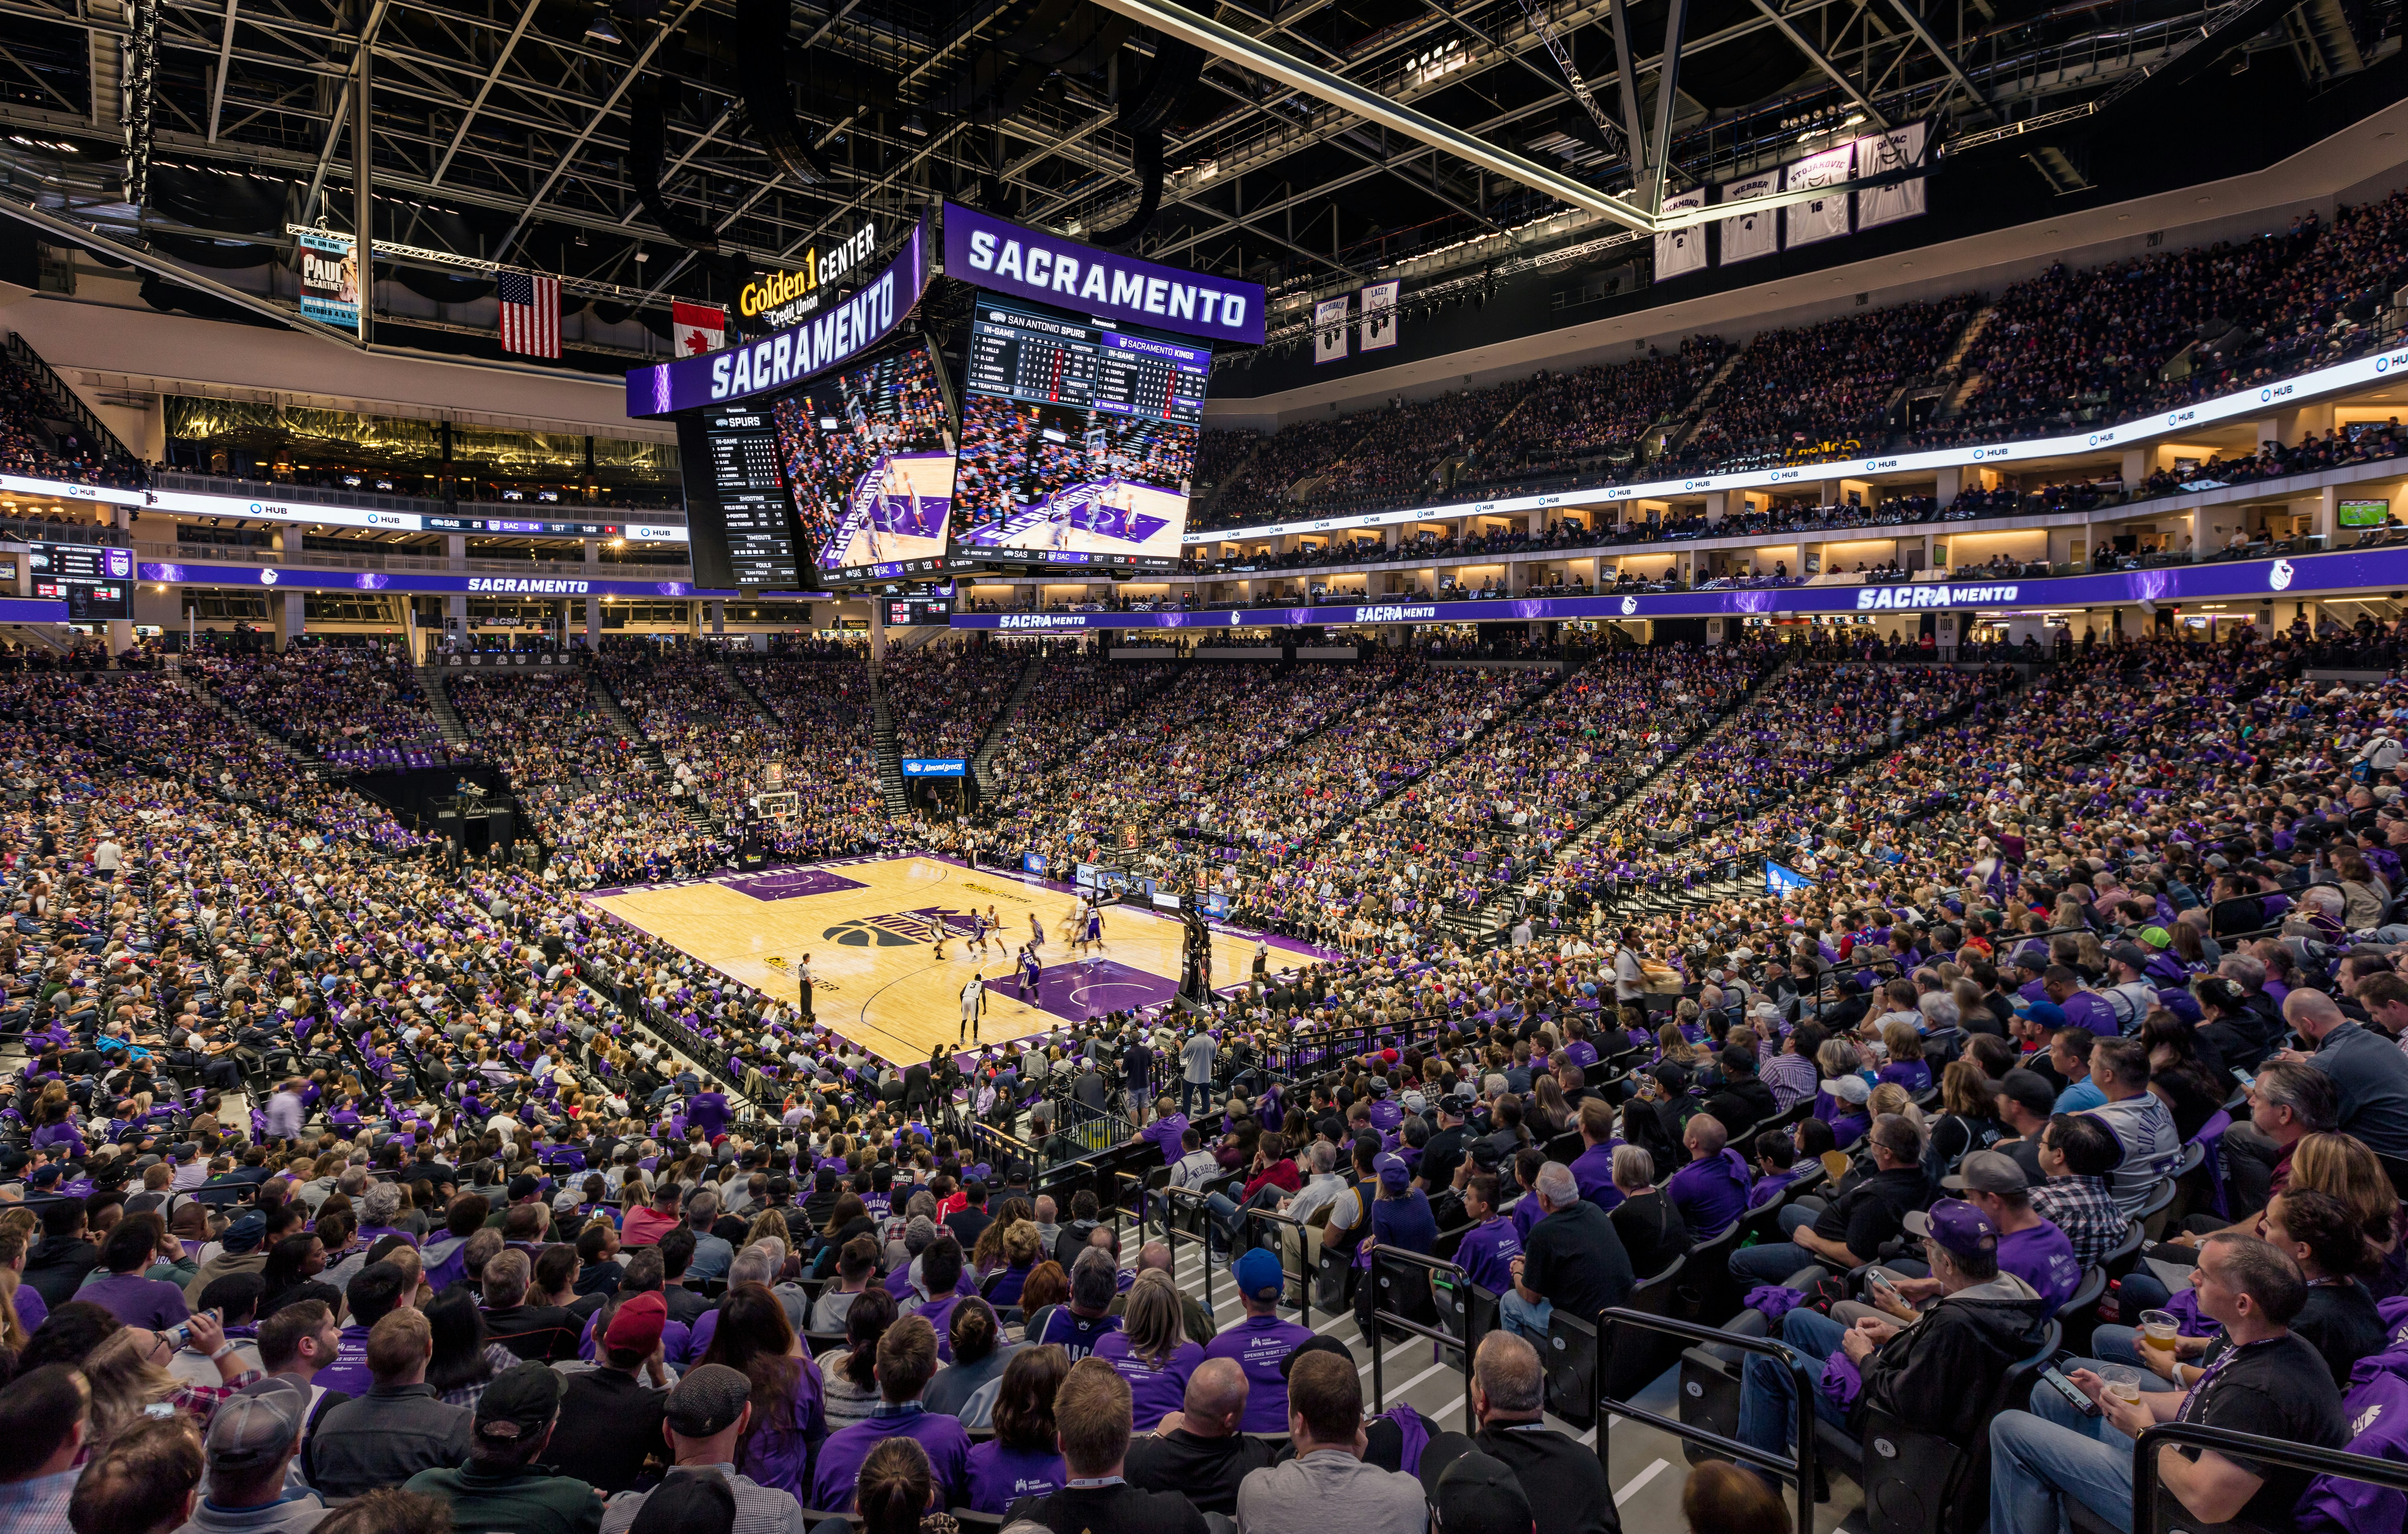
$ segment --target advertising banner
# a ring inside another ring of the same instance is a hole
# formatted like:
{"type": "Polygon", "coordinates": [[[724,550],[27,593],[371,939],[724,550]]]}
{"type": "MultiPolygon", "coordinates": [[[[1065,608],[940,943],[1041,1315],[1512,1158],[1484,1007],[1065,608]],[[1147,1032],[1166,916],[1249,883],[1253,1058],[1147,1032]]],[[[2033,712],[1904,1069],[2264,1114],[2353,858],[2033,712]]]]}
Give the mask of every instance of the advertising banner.
{"type": "Polygon", "coordinates": [[[421,594],[460,594],[566,598],[590,595],[625,597],[736,597],[736,590],[703,590],[687,581],[625,581],[555,578],[369,572],[141,561],[136,567],[141,582],[276,589],[372,591],[421,594]]]}
{"type": "Polygon", "coordinates": [[[361,282],[351,237],[312,231],[298,235],[296,255],[300,286],[299,306],[304,316],[339,326],[357,327],[361,282]]]}
{"type": "Polygon", "coordinates": [[[1166,628],[1240,628],[1670,618],[1776,614],[1992,611],[2094,607],[2149,600],[2163,605],[2408,586],[2408,546],[2398,546],[2286,558],[2210,562],[2077,576],[1953,581],[1888,581],[1860,585],[1799,586],[1559,598],[1508,598],[1440,602],[1396,601],[1306,607],[1166,611],[1017,613],[955,613],[952,627],[1026,632],[1166,628]]]}
{"type": "Polygon", "coordinates": [[[947,202],[942,205],[944,276],[980,287],[1128,323],[1233,342],[1260,344],[1264,337],[1264,289],[1260,285],[1151,262],[1097,248],[947,202]]]}

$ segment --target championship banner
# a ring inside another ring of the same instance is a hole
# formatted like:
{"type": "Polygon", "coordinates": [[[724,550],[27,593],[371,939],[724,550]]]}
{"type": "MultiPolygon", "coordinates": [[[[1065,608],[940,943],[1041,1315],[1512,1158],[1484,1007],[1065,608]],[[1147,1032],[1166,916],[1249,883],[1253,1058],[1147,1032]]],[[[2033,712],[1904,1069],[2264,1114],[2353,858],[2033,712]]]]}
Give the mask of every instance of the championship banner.
{"type": "MultiPolygon", "coordinates": [[[[1705,269],[1708,264],[1704,224],[1695,224],[1655,236],[1655,281],[1705,269]]],[[[1704,207],[1704,192],[1700,188],[1666,198],[1662,209],[1667,214],[1704,207]]]]}
{"type": "MultiPolygon", "coordinates": [[[[1849,234],[1849,197],[1843,194],[1790,205],[1784,209],[1786,244],[1792,248],[1849,234]]],[[[1850,179],[1856,147],[1851,143],[1800,160],[1785,166],[1785,189],[1793,191],[1841,185],[1850,179]]]]}
{"type": "MultiPolygon", "coordinates": [[[[1919,167],[1924,164],[1927,126],[1918,122],[1859,139],[1855,143],[1858,176],[1870,178],[1919,167]]],[[[1856,225],[1859,230],[1923,215],[1927,210],[1927,178],[1918,176],[1897,184],[1864,190],[1856,194],[1856,225]]]]}
{"type": "Polygon", "coordinates": [[[1343,360],[1349,355],[1348,317],[1352,296],[1342,296],[1316,304],[1314,310],[1314,362],[1318,365],[1343,360]]]}
{"type": "Polygon", "coordinates": [[[1401,282],[1393,280],[1368,285],[1360,290],[1362,301],[1359,349],[1364,351],[1393,347],[1397,344],[1397,307],[1401,282]]]}
{"type": "MultiPolygon", "coordinates": [[[[1770,210],[1742,212],[1721,220],[1720,261],[1724,265],[1773,253],[1778,250],[1778,224],[1770,210]]],[[[1723,184],[1720,201],[1724,206],[1767,196],[1778,188],[1779,173],[1766,173],[1723,184]]]]}
{"type": "Polygon", "coordinates": [[[360,294],[359,272],[351,237],[312,231],[296,236],[299,285],[299,307],[303,316],[350,329],[358,325],[360,294]]]}

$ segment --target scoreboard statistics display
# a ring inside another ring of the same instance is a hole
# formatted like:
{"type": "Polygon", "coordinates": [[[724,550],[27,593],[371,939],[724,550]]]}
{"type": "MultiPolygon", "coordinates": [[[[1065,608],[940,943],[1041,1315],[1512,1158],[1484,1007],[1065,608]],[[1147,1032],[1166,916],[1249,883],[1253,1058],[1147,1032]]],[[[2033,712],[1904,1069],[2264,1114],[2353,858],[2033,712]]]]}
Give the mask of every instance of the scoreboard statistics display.
{"type": "Polygon", "coordinates": [[[885,624],[890,627],[917,626],[943,626],[949,624],[953,604],[946,599],[917,597],[891,597],[883,599],[885,624]]]}
{"type": "Polygon", "coordinates": [[[680,420],[680,448],[686,466],[690,541],[696,583],[706,588],[743,587],[797,590],[801,584],[791,506],[781,466],[778,435],[769,402],[753,405],[708,408],[680,420]]]}
{"type": "Polygon", "coordinates": [[[953,492],[955,552],[971,555],[1168,569],[1177,565],[1211,359],[1210,351],[1171,338],[1101,325],[981,294],[972,311],[962,394],[962,433],[953,492]]]}
{"type": "Polygon", "coordinates": [[[37,542],[29,544],[28,569],[34,597],[67,602],[69,621],[79,623],[130,619],[134,566],[130,549],[93,545],[37,542]]]}

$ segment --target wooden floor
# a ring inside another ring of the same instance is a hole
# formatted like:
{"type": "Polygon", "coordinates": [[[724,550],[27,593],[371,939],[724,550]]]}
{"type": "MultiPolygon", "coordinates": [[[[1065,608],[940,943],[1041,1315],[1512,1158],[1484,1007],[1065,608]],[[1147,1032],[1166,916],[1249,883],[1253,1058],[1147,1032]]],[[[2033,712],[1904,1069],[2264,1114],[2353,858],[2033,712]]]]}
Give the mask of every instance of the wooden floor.
{"type": "MultiPolygon", "coordinates": [[[[1184,928],[1179,919],[1127,906],[1106,907],[1102,946],[1082,956],[1069,948],[1066,925],[1077,897],[992,869],[970,870],[936,859],[914,857],[821,865],[586,896],[596,906],[766,994],[792,1001],[797,994],[794,965],[809,953],[817,1019],[853,1041],[899,1064],[925,1059],[933,1047],[954,1045],[961,1032],[961,988],[975,971],[989,986],[979,1037],[988,1043],[1021,1038],[1122,1008],[1161,1001],[1174,993],[1184,928]],[[1024,1001],[1012,954],[1030,939],[1032,914],[1044,927],[1040,988],[1024,1001]],[[966,937],[971,910],[993,911],[1002,929],[982,956],[966,937]],[[948,933],[941,960],[933,942],[940,922],[948,933]]],[[[1233,935],[1215,934],[1212,980],[1217,986],[1235,983],[1251,969],[1252,944],[1233,935]]]]}

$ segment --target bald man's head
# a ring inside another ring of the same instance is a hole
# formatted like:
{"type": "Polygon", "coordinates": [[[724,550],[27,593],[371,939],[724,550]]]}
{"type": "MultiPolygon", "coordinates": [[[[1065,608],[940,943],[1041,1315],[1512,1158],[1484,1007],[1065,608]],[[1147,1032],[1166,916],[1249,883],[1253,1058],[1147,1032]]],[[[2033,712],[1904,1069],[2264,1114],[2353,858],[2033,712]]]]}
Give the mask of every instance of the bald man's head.
{"type": "Polygon", "coordinates": [[[2336,1002],[2325,993],[2302,988],[2289,993],[2282,1008],[2285,1020],[2304,1036],[2317,1040],[2346,1020],[2336,1002]]]}
{"type": "Polygon", "coordinates": [[[1183,1398],[1184,1429],[1198,1438],[1220,1438],[1238,1432],[1250,1392],[1249,1382],[1238,1361],[1225,1356],[1206,1359],[1190,1377],[1183,1398]]]}
{"type": "Polygon", "coordinates": [[[1168,1273],[1173,1271],[1173,1256],[1171,1248],[1164,1241],[1148,1241],[1141,1248],[1137,1261],[1140,1271],[1153,1269],[1168,1273]]]}
{"type": "Polygon", "coordinates": [[[1491,1330],[1477,1350],[1474,1365],[1474,1382],[1478,1394],[1476,1404],[1484,1420],[1496,1419],[1537,1418],[1543,1409],[1544,1372],[1534,1346],[1527,1340],[1502,1329],[1491,1330]]]}

